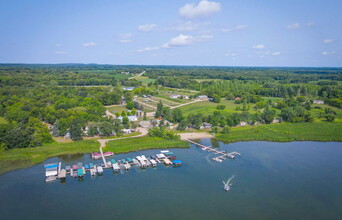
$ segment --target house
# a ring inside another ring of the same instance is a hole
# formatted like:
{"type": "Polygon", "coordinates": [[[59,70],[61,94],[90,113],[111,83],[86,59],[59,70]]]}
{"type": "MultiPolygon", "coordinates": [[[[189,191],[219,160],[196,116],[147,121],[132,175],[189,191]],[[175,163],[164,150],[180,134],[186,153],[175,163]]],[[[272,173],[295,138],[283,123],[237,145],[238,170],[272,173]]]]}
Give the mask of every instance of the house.
{"type": "Polygon", "coordinates": [[[123,90],[128,91],[132,91],[136,88],[134,87],[123,87],[123,90]]]}
{"type": "Polygon", "coordinates": [[[236,101],[237,100],[241,100],[241,97],[235,97],[234,100],[236,101]]]}
{"type": "Polygon", "coordinates": [[[171,93],[170,98],[175,99],[182,97],[178,94],[172,94],[171,93]]]}
{"type": "Polygon", "coordinates": [[[182,95],[183,99],[190,99],[188,95],[183,95],[183,97],[182,95]]]}
{"type": "MultiPolygon", "coordinates": [[[[133,121],[138,121],[138,117],[135,115],[131,115],[133,116],[127,116],[127,117],[131,123],[132,120],[133,121]]],[[[119,119],[121,121],[123,121],[123,117],[121,116],[116,118],[119,119]]]]}
{"type": "Polygon", "coordinates": [[[246,126],[247,124],[247,122],[242,121],[238,124],[241,126],[246,126]]]}
{"type": "Polygon", "coordinates": [[[313,104],[324,104],[324,100],[313,100],[313,104]]]}
{"type": "Polygon", "coordinates": [[[206,95],[201,95],[196,98],[200,99],[207,99],[209,97],[206,95]]]}
{"type": "Polygon", "coordinates": [[[71,138],[70,133],[71,132],[67,132],[64,137],[64,139],[70,139],[71,138]]]}
{"type": "Polygon", "coordinates": [[[280,123],[281,121],[281,119],[280,118],[276,118],[271,122],[274,123],[280,123]]]}
{"type": "Polygon", "coordinates": [[[131,133],[131,129],[122,129],[121,132],[122,130],[123,134],[130,134],[131,133]]]}
{"type": "Polygon", "coordinates": [[[139,124],[140,127],[147,128],[151,126],[152,125],[151,121],[149,121],[145,120],[147,121],[141,121],[139,124]]]}
{"type": "Polygon", "coordinates": [[[200,128],[201,129],[211,129],[212,127],[212,125],[208,123],[204,122],[200,128]]]}

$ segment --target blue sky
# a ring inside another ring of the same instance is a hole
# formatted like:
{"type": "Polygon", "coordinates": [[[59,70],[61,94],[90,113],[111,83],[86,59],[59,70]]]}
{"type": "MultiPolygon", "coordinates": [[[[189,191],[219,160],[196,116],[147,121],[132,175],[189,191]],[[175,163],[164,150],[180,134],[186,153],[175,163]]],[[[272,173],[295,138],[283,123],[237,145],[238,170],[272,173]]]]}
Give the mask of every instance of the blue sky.
{"type": "Polygon", "coordinates": [[[288,0],[284,1],[264,0],[260,1],[252,0],[110,0],[60,0],[56,1],[36,0],[1,0],[0,5],[0,63],[85,63],[118,64],[173,65],[208,65],[231,66],[310,66],[342,67],[342,12],[342,0],[288,0]]]}

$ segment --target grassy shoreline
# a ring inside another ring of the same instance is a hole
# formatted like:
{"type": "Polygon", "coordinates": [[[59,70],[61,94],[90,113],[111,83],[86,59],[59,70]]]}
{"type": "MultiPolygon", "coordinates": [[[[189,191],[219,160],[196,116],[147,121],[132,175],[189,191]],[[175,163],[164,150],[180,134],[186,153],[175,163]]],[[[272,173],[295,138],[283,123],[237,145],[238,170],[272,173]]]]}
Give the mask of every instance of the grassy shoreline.
{"type": "Polygon", "coordinates": [[[227,143],[243,141],[262,141],[279,142],[302,141],[313,141],[330,142],[328,141],[341,142],[342,140],[341,132],[342,130],[342,123],[340,122],[326,123],[328,122],[316,122],[314,123],[285,123],[265,125],[252,126],[240,127],[232,128],[230,134],[217,134],[216,139],[227,143]]]}
{"type": "MultiPolygon", "coordinates": [[[[342,122],[335,122],[331,123],[321,122],[313,123],[286,123],[266,125],[240,127],[232,128],[230,134],[217,134],[215,139],[227,143],[243,141],[270,141],[279,142],[302,141],[331,141],[342,142],[342,137],[340,134],[342,130],[342,122]]],[[[42,162],[49,158],[67,154],[88,153],[99,151],[99,144],[96,139],[65,143],[54,143],[38,147],[32,148],[16,149],[0,152],[0,174],[14,170],[32,166],[42,162]]],[[[160,138],[150,137],[144,137],[133,138],[113,140],[108,142],[105,151],[111,151],[115,153],[124,153],[149,149],[172,148],[185,148],[189,147],[189,143],[179,140],[165,140],[160,138]]]]}
{"type": "MultiPolygon", "coordinates": [[[[0,174],[2,174],[14,170],[29,167],[41,163],[49,158],[67,154],[90,153],[99,151],[99,142],[95,139],[91,140],[87,140],[65,143],[54,143],[45,145],[40,147],[30,148],[16,149],[0,152],[0,174]]],[[[160,138],[146,137],[140,137],[138,138],[119,139],[117,140],[109,141],[103,151],[111,151],[115,153],[124,153],[148,149],[165,148],[185,148],[190,146],[189,143],[178,140],[165,140],[160,138]]]]}

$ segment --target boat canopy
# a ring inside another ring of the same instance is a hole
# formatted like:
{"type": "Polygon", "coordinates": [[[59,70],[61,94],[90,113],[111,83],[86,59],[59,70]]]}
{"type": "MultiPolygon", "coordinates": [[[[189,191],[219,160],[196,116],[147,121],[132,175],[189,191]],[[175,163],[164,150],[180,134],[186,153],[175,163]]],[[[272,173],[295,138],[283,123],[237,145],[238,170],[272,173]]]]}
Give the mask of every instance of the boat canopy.
{"type": "Polygon", "coordinates": [[[182,161],[180,160],[174,160],[173,163],[178,164],[182,163],[182,161]]]}
{"type": "Polygon", "coordinates": [[[48,168],[53,168],[58,167],[58,164],[46,164],[45,166],[46,170],[48,168]]]}

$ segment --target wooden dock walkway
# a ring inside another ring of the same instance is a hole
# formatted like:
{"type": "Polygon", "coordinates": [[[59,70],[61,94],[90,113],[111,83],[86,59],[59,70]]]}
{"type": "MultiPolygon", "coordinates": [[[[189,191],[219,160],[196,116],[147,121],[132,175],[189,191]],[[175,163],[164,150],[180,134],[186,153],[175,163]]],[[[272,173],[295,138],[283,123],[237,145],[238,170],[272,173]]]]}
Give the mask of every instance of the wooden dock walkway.
{"type": "Polygon", "coordinates": [[[219,154],[221,155],[213,158],[212,159],[217,162],[221,162],[227,158],[234,159],[236,155],[237,156],[240,156],[241,154],[237,152],[233,152],[229,153],[224,151],[220,151],[210,146],[206,146],[195,142],[188,139],[183,139],[188,142],[196,145],[201,147],[203,151],[204,150],[205,150],[209,152],[214,152],[215,155],[219,154]]]}

